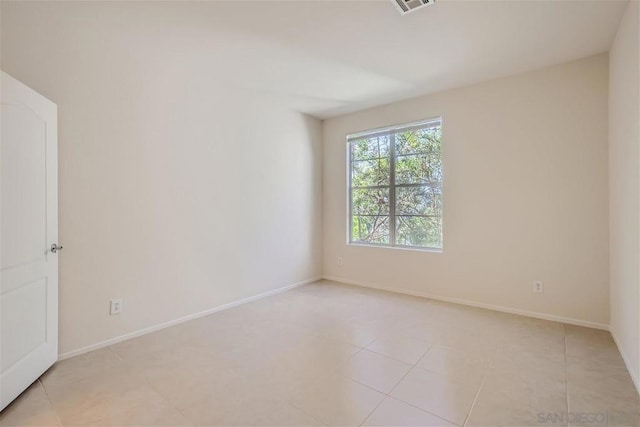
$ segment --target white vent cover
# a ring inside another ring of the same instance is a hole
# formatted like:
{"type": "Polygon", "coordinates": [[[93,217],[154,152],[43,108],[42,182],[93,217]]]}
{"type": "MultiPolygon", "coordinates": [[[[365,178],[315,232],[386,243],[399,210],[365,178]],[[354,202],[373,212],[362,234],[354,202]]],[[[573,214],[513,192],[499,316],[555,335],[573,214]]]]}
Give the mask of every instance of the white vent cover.
{"type": "Polygon", "coordinates": [[[416,10],[422,7],[435,3],[435,0],[391,0],[397,7],[401,14],[405,14],[416,10]]]}

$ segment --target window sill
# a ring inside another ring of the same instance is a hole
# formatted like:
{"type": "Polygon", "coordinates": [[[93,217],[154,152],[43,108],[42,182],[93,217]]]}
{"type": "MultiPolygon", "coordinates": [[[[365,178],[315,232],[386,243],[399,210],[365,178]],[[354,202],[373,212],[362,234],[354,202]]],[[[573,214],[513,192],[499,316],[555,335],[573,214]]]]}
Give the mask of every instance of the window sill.
{"type": "Polygon", "coordinates": [[[443,248],[426,248],[420,247],[402,246],[398,246],[380,245],[364,243],[352,242],[347,242],[347,245],[352,246],[366,247],[375,248],[387,249],[407,251],[412,251],[434,253],[444,253],[443,248]]]}

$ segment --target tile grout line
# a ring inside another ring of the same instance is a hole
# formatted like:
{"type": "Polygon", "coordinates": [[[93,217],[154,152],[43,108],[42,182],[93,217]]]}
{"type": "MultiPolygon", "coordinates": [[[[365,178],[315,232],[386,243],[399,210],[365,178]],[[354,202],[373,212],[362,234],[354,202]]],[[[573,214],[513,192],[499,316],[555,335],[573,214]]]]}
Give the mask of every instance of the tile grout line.
{"type": "MultiPolygon", "coordinates": [[[[290,398],[286,398],[288,399],[281,401],[289,407],[300,412],[302,414],[319,423],[319,425],[327,427],[329,426],[329,424],[324,422],[323,420],[318,418],[315,416],[310,414],[304,410],[292,404],[290,398]]],[[[196,425],[194,422],[194,426],[196,425]]]]}
{"type": "Polygon", "coordinates": [[[570,427],[571,424],[569,420],[570,409],[569,402],[569,383],[568,379],[567,360],[567,330],[566,325],[563,324],[564,340],[564,362],[565,384],[565,390],[567,410],[567,426],[570,427]]]}
{"type": "Polygon", "coordinates": [[[37,380],[38,384],[39,383],[43,390],[51,408],[53,411],[57,420],[58,420],[60,426],[64,426],[56,408],[55,407],[43,383],[39,377],[37,380]]]}
{"type": "Polygon", "coordinates": [[[414,368],[417,365],[412,365],[411,367],[400,379],[391,389],[388,393],[382,393],[385,397],[381,400],[379,404],[374,407],[367,415],[359,425],[360,426],[364,425],[363,424],[372,414],[387,398],[391,397],[390,395],[393,391],[404,379],[414,368]]]}
{"type": "MultiPolygon", "coordinates": [[[[378,405],[375,406],[367,415],[359,425],[359,427],[363,425],[366,421],[381,404],[388,398],[392,398],[391,394],[404,379],[416,368],[418,364],[426,354],[430,352],[431,348],[426,351],[424,355],[418,359],[418,360],[415,364],[411,365],[410,369],[405,373],[391,389],[388,393],[381,393],[385,396],[378,405]]],[[[407,404],[428,413],[430,412],[425,411],[399,399],[395,399],[407,404]]]]}
{"type": "Polygon", "coordinates": [[[387,395],[390,398],[398,401],[408,405],[421,411],[436,417],[444,420],[450,423],[450,421],[446,419],[441,416],[428,411],[415,405],[390,395],[406,377],[415,369],[422,369],[418,365],[423,358],[427,356],[428,353],[433,349],[433,345],[410,369],[391,390],[387,395]]]}
{"type": "MultiPolygon", "coordinates": [[[[327,423],[322,419],[320,419],[313,415],[309,413],[305,410],[291,403],[292,398],[288,398],[284,403],[312,419],[317,421],[323,426],[327,427],[331,423],[327,423]]],[[[348,360],[345,364],[350,360],[366,349],[355,344],[347,343],[343,341],[337,340],[319,335],[314,334],[314,338],[321,338],[330,340],[338,342],[338,343],[351,345],[358,348],[358,349],[353,355],[349,356],[348,360]]],[[[380,393],[379,391],[372,388],[364,384],[362,384],[348,377],[344,377],[347,379],[374,391],[380,393]]],[[[365,418],[360,425],[368,418],[370,414],[368,414],[365,418]]],[[[335,374],[335,370],[340,369],[337,366],[333,371],[335,374]]]]}
{"type": "MultiPolygon", "coordinates": [[[[392,357],[382,353],[373,350],[368,348],[364,348],[364,350],[366,350],[375,354],[389,359],[398,362],[406,364],[406,365],[415,366],[415,364],[407,362],[408,361],[397,359],[399,358],[392,357]]],[[[416,364],[421,360],[424,355],[419,357],[417,362],[416,363],[416,364]]],[[[428,349],[427,352],[429,351],[428,349]]]]}
{"type": "Polygon", "coordinates": [[[391,394],[398,386],[414,369],[418,367],[418,365],[423,358],[431,351],[431,348],[428,349],[422,357],[420,357],[416,363],[412,365],[410,369],[402,377],[387,394],[387,396],[391,396],[391,394]]]}
{"type": "MultiPolygon", "coordinates": [[[[169,407],[181,415],[184,419],[189,421],[193,425],[191,426],[196,426],[196,422],[190,417],[189,417],[184,413],[176,406],[172,404],[168,398],[155,387],[146,374],[142,374],[142,379],[141,383],[147,386],[151,390],[157,394],[167,405],[169,407]]],[[[131,367],[130,366],[131,361],[127,359],[121,355],[111,346],[107,346],[106,349],[125,365],[125,368],[131,367]]],[[[158,351],[149,353],[147,357],[156,353],[164,352],[164,350],[158,350],[158,351]]]]}
{"type": "Polygon", "coordinates": [[[376,409],[382,405],[387,398],[388,396],[387,394],[383,394],[384,396],[382,400],[368,413],[358,425],[358,427],[361,427],[373,413],[376,409]]]}
{"type": "Polygon", "coordinates": [[[451,424],[454,426],[459,426],[453,422],[447,419],[440,415],[433,413],[422,408],[393,396],[389,395],[388,394],[388,398],[402,403],[406,405],[416,409],[429,415],[437,418],[442,420],[447,423],[451,424]]]}
{"type": "Polygon", "coordinates": [[[123,358],[119,353],[112,348],[112,346],[107,346],[106,348],[118,359],[122,362],[128,363],[128,361],[123,358]]]}
{"type": "Polygon", "coordinates": [[[456,423],[440,415],[436,414],[418,406],[406,401],[391,395],[391,394],[397,387],[404,378],[410,374],[410,372],[414,370],[414,368],[420,370],[442,376],[448,376],[444,374],[417,366],[418,364],[414,365],[387,395],[388,398],[398,401],[435,417],[443,420],[458,427],[456,423]]]}
{"type": "Polygon", "coordinates": [[[462,425],[462,427],[466,427],[478,398],[480,393],[482,389],[488,374],[484,374],[482,381],[474,397],[474,399],[470,407],[468,412],[462,425]]]}
{"type": "MultiPolygon", "coordinates": [[[[403,400],[394,398],[391,394],[404,378],[415,368],[420,369],[440,375],[444,375],[434,371],[432,371],[429,369],[422,368],[418,366],[421,361],[431,353],[433,349],[438,345],[434,344],[425,353],[412,367],[394,387],[387,396],[390,398],[394,399],[406,404],[419,410],[451,423],[457,425],[456,423],[449,420],[441,416],[428,411],[403,400]]],[[[476,402],[488,374],[485,373],[478,389],[474,397],[474,399],[470,408],[461,427],[466,426],[472,410],[476,402]]]]}
{"type": "MultiPolygon", "coordinates": [[[[466,427],[479,396],[481,392],[485,382],[489,374],[489,373],[485,373],[482,380],[477,392],[462,425],[462,427],[466,427]]],[[[491,358],[488,369],[488,372],[493,371],[497,350],[497,348],[494,348],[493,355],[491,358]]]]}

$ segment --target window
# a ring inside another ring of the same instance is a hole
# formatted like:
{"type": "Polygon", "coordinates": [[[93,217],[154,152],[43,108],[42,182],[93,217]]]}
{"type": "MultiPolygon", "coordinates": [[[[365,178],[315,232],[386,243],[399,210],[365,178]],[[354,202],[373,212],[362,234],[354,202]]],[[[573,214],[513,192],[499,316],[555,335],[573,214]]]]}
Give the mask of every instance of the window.
{"type": "Polygon", "coordinates": [[[349,242],[355,244],[376,245],[398,247],[441,249],[443,244],[442,221],[442,183],[441,122],[440,118],[426,121],[370,131],[347,136],[349,173],[349,242]]]}

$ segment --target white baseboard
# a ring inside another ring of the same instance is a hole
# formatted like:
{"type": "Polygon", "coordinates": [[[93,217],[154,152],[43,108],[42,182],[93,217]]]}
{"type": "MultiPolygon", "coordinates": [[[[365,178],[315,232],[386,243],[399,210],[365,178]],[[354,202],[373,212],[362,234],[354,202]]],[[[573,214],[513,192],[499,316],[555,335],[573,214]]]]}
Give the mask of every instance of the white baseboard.
{"type": "Polygon", "coordinates": [[[323,276],[324,279],[336,282],[392,292],[442,301],[468,306],[487,309],[502,312],[557,322],[609,331],[609,326],[605,324],[553,315],[544,313],[535,312],[508,307],[494,305],[467,300],[431,294],[417,291],[390,287],[331,276],[323,276]]]}
{"type": "Polygon", "coordinates": [[[630,362],[630,361],[625,352],[619,341],[613,328],[610,328],[610,332],[619,351],[625,363],[626,367],[639,394],[640,394],[640,380],[638,377],[638,370],[637,372],[638,367],[633,367],[630,362]]]}
{"type": "Polygon", "coordinates": [[[320,280],[322,276],[318,276],[309,279],[262,293],[235,301],[176,319],[138,330],[87,346],[60,354],[57,360],[63,360],[118,343],[127,340],[164,329],[175,325],[212,314],[216,312],[224,310],[280,293],[320,280]]]}

